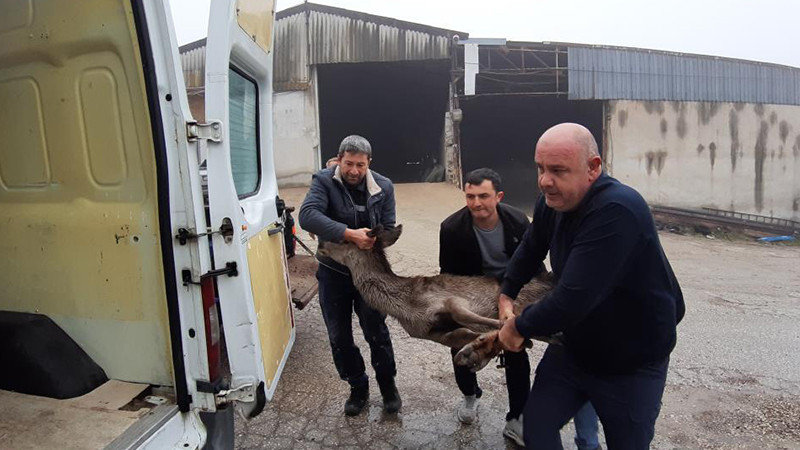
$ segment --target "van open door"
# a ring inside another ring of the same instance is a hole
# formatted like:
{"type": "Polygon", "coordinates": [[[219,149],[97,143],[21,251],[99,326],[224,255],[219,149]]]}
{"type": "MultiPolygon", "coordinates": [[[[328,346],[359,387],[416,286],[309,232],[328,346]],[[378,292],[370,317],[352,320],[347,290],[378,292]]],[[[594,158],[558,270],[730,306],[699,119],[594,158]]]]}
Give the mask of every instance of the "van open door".
{"type": "Polygon", "coordinates": [[[207,145],[208,192],[211,227],[215,231],[212,241],[215,270],[223,272],[216,280],[232,378],[227,400],[235,402],[251,417],[259,413],[274,392],[295,337],[282,233],[281,214],[277,200],[277,183],[274,170],[272,140],[272,45],[274,14],[274,0],[215,0],[211,5],[207,43],[205,98],[206,123],[195,130],[207,145]]]}

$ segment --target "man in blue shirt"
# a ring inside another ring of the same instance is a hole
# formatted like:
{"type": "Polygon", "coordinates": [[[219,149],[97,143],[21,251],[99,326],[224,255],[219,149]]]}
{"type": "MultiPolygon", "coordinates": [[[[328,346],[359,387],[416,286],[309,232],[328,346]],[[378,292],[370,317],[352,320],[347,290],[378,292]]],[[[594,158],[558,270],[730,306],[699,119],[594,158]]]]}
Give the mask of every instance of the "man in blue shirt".
{"type": "Polygon", "coordinates": [[[539,364],[524,414],[524,437],[528,449],[561,449],[559,430],[587,400],[593,404],[602,424],[609,447],[615,449],[647,449],[652,439],[665,383],[670,354],[676,343],[676,325],[683,317],[685,308],[681,290],[662,248],[647,204],[635,190],[604,174],[594,138],[586,128],[577,124],[564,123],[547,130],[537,144],[535,157],[542,195],[535,208],[533,222],[508,265],[499,300],[501,304],[515,298],[522,286],[535,275],[548,252],[557,285],[543,300],[529,307],[518,317],[506,321],[500,333],[500,341],[505,350],[518,351],[525,338],[563,333],[563,345],[549,345],[539,364]]]}

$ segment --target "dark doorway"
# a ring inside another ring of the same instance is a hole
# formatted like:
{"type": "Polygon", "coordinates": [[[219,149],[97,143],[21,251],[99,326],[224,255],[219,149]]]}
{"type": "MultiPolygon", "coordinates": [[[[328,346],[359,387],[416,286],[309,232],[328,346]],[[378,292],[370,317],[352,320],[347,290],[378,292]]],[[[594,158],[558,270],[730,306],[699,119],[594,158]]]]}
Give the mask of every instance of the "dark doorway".
{"type": "Polygon", "coordinates": [[[555,97],[513,96],[485,96],[481,97],[462,98],[463,119],[460,126],[461,154],[463,174],[480,167],[491,167],[502,176],[506,202],[530,214],[539,195],[537,184],[537,173],[534,162],[535,141],[551,126],[564,122],[575,122],[586,126],[594,135],[598,145],[602,146],[603,127],[602,123],[603,101],[572,101],[555,97]]]}
{"type": "Polygon", "coordinates": [[[450,60],[375,63],[329,64],[317,66],[318,74],[321,153],[323,163],[329,158],[337,154],[339,144],[344,137],[351,134],[361,134],[370,141],[373,151],[373,161],[371,168],[397,182],[419,182],[429,180],[432,174],[442,174],[442,134],[448,102],[450,60]]]}

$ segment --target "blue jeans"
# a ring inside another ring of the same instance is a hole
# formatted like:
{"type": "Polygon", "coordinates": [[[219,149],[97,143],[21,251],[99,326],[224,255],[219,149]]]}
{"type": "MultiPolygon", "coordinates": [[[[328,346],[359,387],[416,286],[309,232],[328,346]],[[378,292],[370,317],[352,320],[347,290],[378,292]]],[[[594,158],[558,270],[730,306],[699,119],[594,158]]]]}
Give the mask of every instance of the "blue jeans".
{"type": "Polygon", "coordinates": [[[599,446],[598,433],[599,429],[598,422],[598,417],[591,403],[587,402],[577,412],[574,417],[575,430],[576,434],[574,440],[578,450],[596,450],[599,446]]]}
{"type": "Polygon", "coordinates": [[[353,339],[352,314],[356,314],[371,352],[371,361],[377,380],[395,377],[396,369],[392,345],[388,329],[385,323],[385,315],[369,307],[355,288],[350,277],[337,272],[320,265],[316,275],[319,285],[319,300],[331,347],[334,363],[340,378],[346,381],[352,386],[364,386],[368,381],[363,358],[353,339]]]}
{"type": "Polygon", "coordinates": [[[588,372],[579,367],[562,346],[550,345],[538,365],[531,392],[524,414],[524,435],[526,447],[530,449],[563,449],[559,431],[589,400],[596,411],[603,426],[608,447],[612,449],[648,449],[654,434],[654,425],[659,414],[669,361],[668,357],[660,361],[646,364],[631,373],[620,375],[602,375],[588,372]]]}

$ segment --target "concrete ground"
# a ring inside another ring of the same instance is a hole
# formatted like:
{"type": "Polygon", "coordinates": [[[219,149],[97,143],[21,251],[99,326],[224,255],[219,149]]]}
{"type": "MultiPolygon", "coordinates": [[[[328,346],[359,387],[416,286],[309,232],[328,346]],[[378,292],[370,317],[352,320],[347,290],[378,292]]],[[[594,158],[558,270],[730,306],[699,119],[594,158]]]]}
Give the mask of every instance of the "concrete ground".
{"type": "MultiPolygon", "coordinates": [[[[653,449],[689,448],[800,448],[800,251],[800,247],[742,241],[713,240],[702,236],[685,236],[663,233],[660,237],[682,286],[688,314],[679,326],[679,340],[672,359],[653,449]]],[[[236,418],[237,448],[290,448],[294,449],[345,448],[393,449],[398,448],[459,449],[516,448],[501,435],[507,403],[503,372],[490,365],[478,374],[484,395],[480,402],[478,422],[468,426],[459,424],[453,413],[461,397],[453,378],[448,350],[437,344],[408,337],[393,319],[389,319],[398,368],[397,384],[405,405],[397,416],[382,415],[380,395],[373,380],[368,410],[356,417],[346,418],[341,410],[349,388],[339,380],[334,367],[318,303],[315,299],[306,309],[296,312],[297,338],[274,398],[261,415],[249,422],[236,418]]],[[[442,219],[463,205],[463,194],[453,186],[442,184],[405,184],[396,186],[398,222],[404,224],[404,234],[388,254],[396,272],[402,275],[432,275],[438,272],[438,226],[442,219]]],[[[280,191],[289,205],[300,206],[306,189],[288,189],[280,191]]],[[[571,423],[561,432],[565,448],[574,448],[571,423]]],[[[545,346],[538,342],[529,353],[534,368],[545,346]]],[[[355,322],[356,340],[368,362],[368,349],[355,322]]],[[[307,243],[314,243],[304,231],[299,236],[307,243]]]]}

